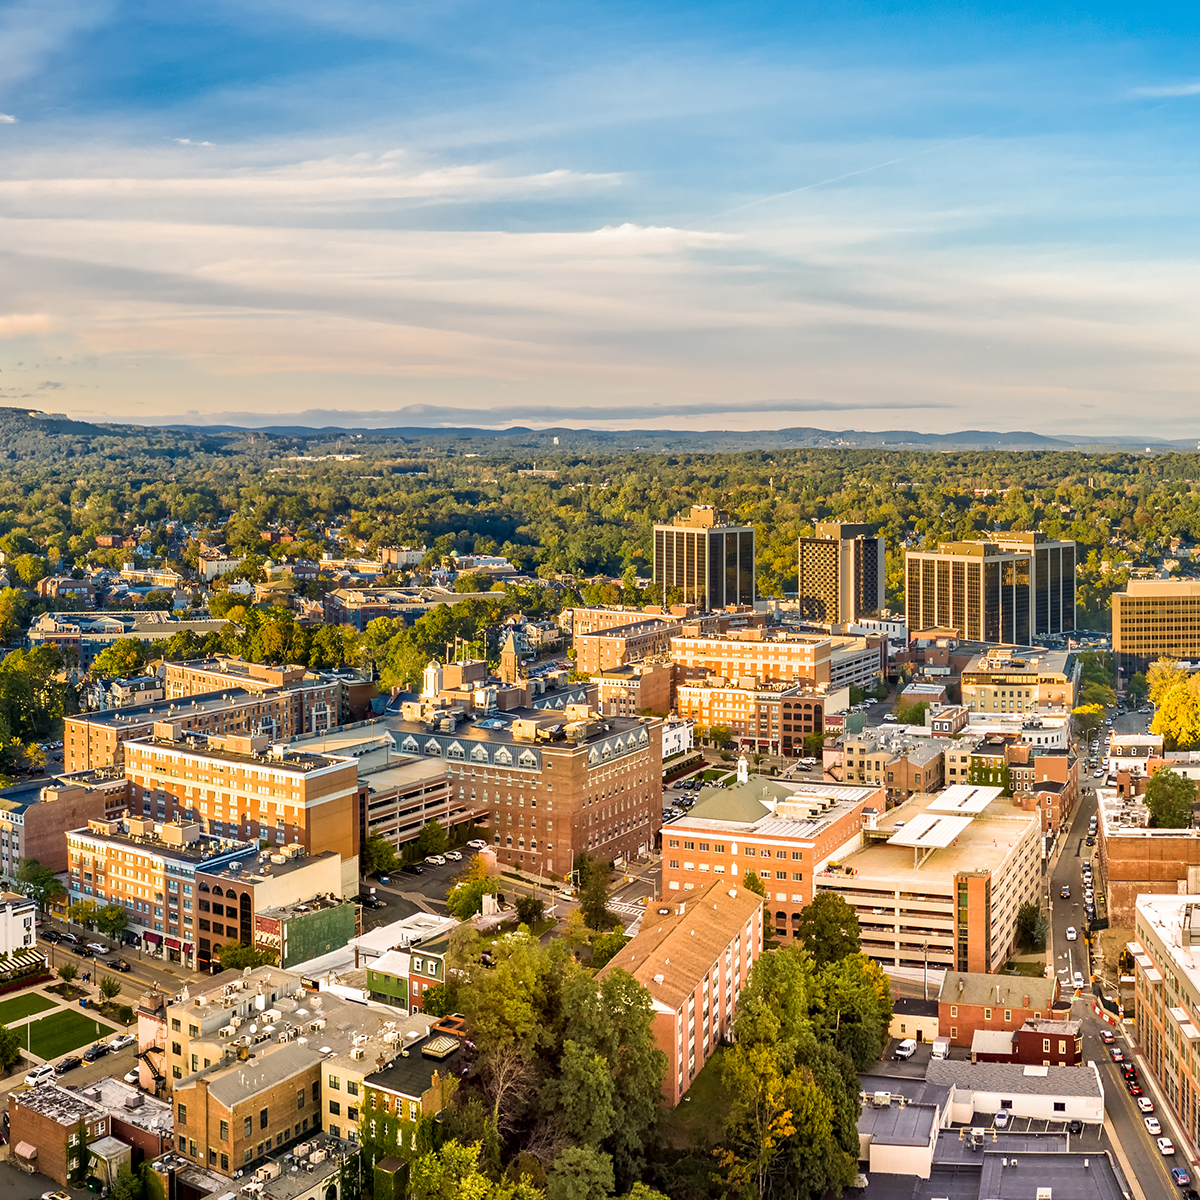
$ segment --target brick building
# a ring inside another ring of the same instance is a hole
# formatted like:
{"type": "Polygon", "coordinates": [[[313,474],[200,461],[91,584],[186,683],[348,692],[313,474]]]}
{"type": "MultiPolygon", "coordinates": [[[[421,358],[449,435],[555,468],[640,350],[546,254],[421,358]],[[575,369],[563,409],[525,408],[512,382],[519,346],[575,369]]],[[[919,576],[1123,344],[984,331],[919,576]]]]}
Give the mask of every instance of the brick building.
{"type": "Polygon", "coordinates": [[[653,1029],[656,1045],[667,1057],[667,1069],[662,1086],[667,1103],[676,1106],[715,1049],[730,1036],[736,1003],[763,946],[763,908],[760,896],[730,879],[712,881],[706,889],[685,895],[671,895],[660,903],[650,902],[639,932],[597,975],[599,985],[616,970],[628,971],[650,994],[654,1012],[653,1029]]]}
{"type": "Polygon", "coordinates": [[[592,675],[624,666],[650,658],[666,655],[670,649],[672,638],[681,628],[680,622],[649,617],[623,625],[574,636],[574,647],[576,651],[576,669],[580,674],[592,675]]]}
{"type": "Polygon", "coordinates": [[[80,1182],[85,1177],[88,1158],[87,1145],[111,1136],[112,1119],[109,1112],[99,1101],[51,1082],[35,1088],[10,1091],[8,1098],[8,1134],[14,1157],[19,1165],[48,1177],[63,1187],[80,1182]]]}
{"type": "Polygon", "coordinates": [[[842,779],[847,784],[882,787],[891,801],[907,799],[913,794],[940,790],[945,781],[944,740],[922,737],[913,738],[898,732],[890,732],[884,727],[875,727],[856,734],[843,735],[842,744],[842,779]]]}
{"type": "Polygon", "coordinates": [[[792,937],[802,910],[814,896],[814,877],[830,863],[860,846],[865,809],[885,810],[883,789],[819,784],[783,783],[755,776],[731,788],[704,788],[692,810],[662,827],[662,888],[667,899],[707,886],[715,876],[738,882],[751,869],[764,881],[777,936],[792,937]]]}
{"type": "Polygon", "coordinates": [[[30,781],[0,790],[0,875],[11,878],[15,875],[22,857],[35,858],[43,865],[57,872],[68,869],[66,833],[96,818],[115,818],[125,812],[128,802],[128,786],[123,776],[109,772],[85,773],[77,775],[30,781]]]}
{"type": "Polygon", "coordinates": [[[676,689],[676,709],[679,716],[708,728],[719,726],[728,729],[738,744],[776,754],[799,755],[805,753],[804,742],[806,737],[825,733],[827,716],[843,711],[849,704],[849,689],[828,690],[824,689],[811,690],[800,684],[746,681],[748,686],[712,681],[678,682],[676,689]]]}
{"type": "Polygon", "coordinates": [[[490,840],[500,862],[519,864],[529,871],[567,877],[581,852],[603,859],[627,858],[652,851],[661,822],[661,718],[599,717],[581,706],[567,706],[564,711],[524,709],[493,719],[459,726],[452,716],[434,724],[397,718],[388,721],[401,754],[445,760],[458,801],[486,806],[490,840]]]}
{"type": "Polygon", "coordinates": [[[349,718],[347,698],[343,693],[354,684],[362,682],[354,671],[311,671],[302,666],[259,664],[228,656],[165,664],[165,690],[168,701],[238,689],[268,698],[281,693],[287,696],[287,707],[279,710],[272,729],[264,718],[272,713],[265,709],[256,731],[279,737],[310,735],[330,728],[349,718]]]}
{"type": "Polygon", "coordinates": [[[622,716],[636,716],[646,711],[665,716],[674,709],[674,666],[668,658],[644,661],[592,674],[591,680],[596,688],[596,708],[601,715],[622,716]]]}
{"type": "Polygon", "coordinates": [[[1059,987],[1057,979],[1003,977],[984,973],[946,970],[939,994],[939,1036],[950,1037],[952,1046],[971,1047],[977,1030],[1016,1031],[1027,1023],[1053,1019],[1053,1011],[1059,999],[1059,987]]]}

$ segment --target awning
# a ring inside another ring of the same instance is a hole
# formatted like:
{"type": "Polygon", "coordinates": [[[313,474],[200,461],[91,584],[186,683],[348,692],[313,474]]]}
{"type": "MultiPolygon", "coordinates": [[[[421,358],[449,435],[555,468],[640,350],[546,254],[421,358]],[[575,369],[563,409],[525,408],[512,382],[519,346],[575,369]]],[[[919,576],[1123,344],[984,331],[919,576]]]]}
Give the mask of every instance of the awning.
{"type": "Polygon", "coordinates": [[[156,945],[162,943],[162,936],[152,932],[148,932],[143,935],[144,942],[145,941],[156,945]]]}
{"type": "Polygon", "coordinates": [[[177,939],[168,937],[166,939],[166,947],[177,950],[181,948],[181,942],[177,939]]]}
{"type": "Polygon", "coordinates": [[[24,1141],[20,1141],[14,1147],[14,1151],[18,1157],[28,1159],[36,1158],[38,1152],[36,1146],[24,1141]]]}
{"type": "Polygon", "coordinates": [[[193,944],[184,942],[182,947],[184,951],[190,953],[193,949],[193,944]]]}

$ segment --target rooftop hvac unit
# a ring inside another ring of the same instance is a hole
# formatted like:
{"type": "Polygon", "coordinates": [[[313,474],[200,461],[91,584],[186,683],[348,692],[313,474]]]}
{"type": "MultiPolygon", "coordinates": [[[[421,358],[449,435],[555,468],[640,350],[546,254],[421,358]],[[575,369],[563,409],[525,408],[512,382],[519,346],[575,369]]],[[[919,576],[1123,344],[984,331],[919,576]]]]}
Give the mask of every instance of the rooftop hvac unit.
{"type": "Polygon", "coordinates": [[[301,1142],[295,1148],[295,1157],[299,1159],[307,1158],[312,1148],[311,1144],[306,1142],[301,1142]]]}
{"type": "Polygon", "coordinates": [[[318,1164],[325,1161],[328,1156],[326,1151],[323,1149],[319,1149],[312,1154],[309,1160],[311,1164],[318,1164]]]}

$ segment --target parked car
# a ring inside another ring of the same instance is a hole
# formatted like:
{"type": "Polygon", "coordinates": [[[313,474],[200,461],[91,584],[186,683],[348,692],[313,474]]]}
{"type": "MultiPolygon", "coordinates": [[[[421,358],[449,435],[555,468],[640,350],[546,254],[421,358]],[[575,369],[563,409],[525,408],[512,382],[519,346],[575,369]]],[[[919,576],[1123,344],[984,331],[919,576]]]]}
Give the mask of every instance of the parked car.
{"type": "Polygon", "coordinates": [[[82,1059],[74,1055],[68,1055],[59,1061],[55,1068],[55,1074],[61,1075],[79,1067],[82,1065],[82,1059]]]}
{"type": "Polygon", "coordinates": [[[47,1063],[35,1068],[26,1074],[24,1082],[26,1086],[34,1087],[55,1077],[55,1067],[51,1064],[47,1063]]]}
{"type": "Polygon", "coordinates": [[[1084,977],[1080,971],[1076,970],[1073,975],[1073,986],[1076,988],[1083,988],[1085,985],[1084,977]]]}
{"type": "MultiPolygon", "coordinates": [[[[406,873],[416,875],[420,875],[424,873],[424,868],[421,864],[413,863],[405,866],[401,869],[406,873]]],[[[387,877],[380,877],[382,883],[388,882],[387,877]]]]}
{"type": "Polygon", "coordinates": [[[1191,1183],[1191,1177],[1187,1170],[1180,1167],[1173,1167],[1170,1172],[1173,1182],[1180,1187],[1188,1187],[1191,1183]]]}
{"type": "Polygon", "coordinates": [[[72,1200],[66,1192],[59,1190],[43,1192],[40,1200],[72,1200]]]}
{"type": "Polygon", "coordinates": [[[1152,1100],[1147,1097],[1139,1097],[1135,1101],[1139,1110],[1144,1114],[1154,1113],[1154,1105],[1152,1100]]]}
{"type": "Polygon", "coordinates": [[[139,1069],[135,1067],[122,1077],[124,1082],[133,1085],[138,1085],[140,1081],[140,1076],[139,1069]]]}
{"type": "Polygon", "coordinates": [[[1169,1137],[1163,1136],[1156,1138],[1156,1144],[1160,1152],[1164,1156],[1174,1155],[1175,1149],[1173,1142],[1169,1137]]]}
{"type": "Polygon", "coordinates": [[[445,858],[452,861],[461,861],[463,857],[461,852],[457,850],[449,850],[445,852],[445,858]]]}
{"type": "Polygon", "coordinates": [[[1000,1111],[995,1114],[994,1121],[994,1127],[997,1129],[1003,1129],[1007,1128],[1010,1122],[1010,1114],[1006,1111],[1000,1111]]]}
{"type": "Polygon", "coordinates": [[[1162,1128],[1158,1119],[1152,1116],[1147,1116],[1143,1118],[1144,1124],[1148,1132],[1152,1135],[1158,1135],[1162,1133],[1162,1128]]]}
{"type": "Polygon", "coordinates": [[[472,839],[465,844],[472,849],[482,850],[487,848],[487,843],[481,839],[472,839]]]}
{"type": "Polygon", "coordinates": [[[94,1044],[84,1051],[83,1058],[85,1062],[91,1063],[108,1054],[110,1050],[108,1043],[101,1042],[94,1044]]]}
{"type": "Polygon", "coordinates": [[[425,857],[425,863],[433,865],[445,865],[446,861],[446,858],[439,854],[434,854],[425,857]]]}
{"type": "Polygon", "coordinates": [[[915,1054],[916,1048],[916,1042],[912,1039],[905,1039],[899,1043],[895,1051],[895,1058],[899,1060],[905,1060],[910,1058],[915,1054]]]}
{"type": "Polygon", "coordinates": [[[109,953],[111,949],[109,946],[95,942],[87,943],[87,947],[94,955],[105,955],[109,953]]]}
{"type": "Polygon", "coordinates": [[[136,1035],[130,1034],[122,1034],[110,1040],[108,1044],[111,1052],[117,1052],[127,1046],[136,1044],[138,1040],[136,1035]]]}
{"type": "Polygon", "coordinates": [[[1072,1134],[1080,1134],[1083,1130],[1083,1122],[1078,1119],[1074,1119],[1069,1122],[1069,1132],[1072,1134]]]}
{"type": "Polygon", "coordinates": [[[43,931],[39,930],[39,938],[44,942],[55,944],[59,944],[62,940],[62,935],[54,930],[47,930],[43,931]]]}
{"type": "MultiPolygon", "coordinates": [[[[390,877],[385,874],[380,874],[379,879],[380,883],[385,885],[390,883],[390,877]]],[[[413,873],[422,873],[419,869],[413,873]]]]}

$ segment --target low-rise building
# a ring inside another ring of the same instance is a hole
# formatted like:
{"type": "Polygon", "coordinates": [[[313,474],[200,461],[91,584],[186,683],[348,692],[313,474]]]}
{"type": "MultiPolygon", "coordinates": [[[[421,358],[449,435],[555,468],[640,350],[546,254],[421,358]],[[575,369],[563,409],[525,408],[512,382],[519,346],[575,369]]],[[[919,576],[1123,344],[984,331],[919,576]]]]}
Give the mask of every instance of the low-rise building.
{"type": "Polygon", "coordinates": [[[673,663],[668,659],[648,660],[595,673],[590,677],[597,688],[596,703],[597,710],[601,715],[636,716],[648,711],[665,717],[674,707],[673,663]]]}
{"type": "Polygon", "coordinates": [[[883,727],[874,727],[857,734],[845,734],[842,739],[843,761],[843,779],[845,783],[883,788],[889,801],[903,800],[914,794],[939,791],[945,782],[944,751],[947,745],[943,740],[925,737],[914,737],[902,732],[892,732],[883,727]]]}
{"type": "Polygon", "coordinates": [[[930,1043],[940,1036],[940,1006],[936,997],[929,998],[897,996],[893,1000],[893,1015],[889,1030],[889,1037],[900,1039],[912,1039],[919,1043],[930,1043]]]}
{"type": "Polygon", "coordinates": [[[231,623],[226,620],[180,618],[164,610],[132,612],[74,613],[53,612],[43,614],[35,619],[28,630],[27,637],[32,649],[47,644],[56,647],[69,665],[76,665],[83,670],[89,670],[97,654],[124,637],[153,642],[165,641],[182,632],[190,632],[202,638],[211,633],[220,633],[231,623]]]}
{"type": "Polygon", "coordinates": [[[656,617],[644,617],[631,623],[585,634],[575,634],[576,668],[580,673],[592,676],[647,659],[665,656],[670,652],[673,636],[681,630],[680,622],[656,617]]]}
{"type": "Polygon", "coordinates": [[[952,1088],[948,1106],[953,1122],[970,1124],[976,1117],[1004,1112],[1015,1118],[1025,1117],[1037,1120],[1079,1121],[1100,1126],[1104,1120],[1104,1090],[1096,1063],[1079,1066],[1050,1066],[998,1063],[972,1063],[959,1059],[931,1060],[926,1073],[926,1082],[952,1088]]]}
{"type": "Polygon", "coordinates": [[[662,826],[662,888],[669,899],[709,887],[716,877],[740,884],[746,871],[753,871],[764,883],[777,937],[796,937],[802,910],[814,897],[814,881],[830,863],[851,853],[861,844],[866,809],[883,812],[886,801],[880,788],[785,782],[755,776],[729,788],[705,787],[692,810],[662,826]]]}
{"type": "Polygon", "coordinates": [[[122,775],[110,771],[78,774],[25,782],[0,790],[0,876],[14,878],[22,857],[36,858],[40,864],[58,873],[68,867],[66,833],[96,818],[117,818],[127,810],[129,789],[122,775]]]}
{"type": "Polygon", "coordinates": [[[1066,710],[1074,707],[1082,669],[1072,652],[1034,647],[1011,647],[997,646],[973,658],[962,672],[960,683],[962,703],[973,712],[1020,712],[1035,713],[1042,710],[1066,710]]]}
{"type": "Polygon", "coordinates": [[[90,579],[76,579],[69,576],[54,575],[45,577],[37,582],[36,589],[39,598],[80,600],[89,607],[94,606],[96,597],[95,583],[90,579]]]}
{"type": "Polygon", "coordinates": [[[993,974],[947,970],[938,994],[939,1036],[949,1037],[953,1046],[972,1047],[976,1033],[1002,1031],[1010,1036],[1029,1023],[1052,1019],[1060,994],[1057,978],[999,977],[993,974]]]}
{"type": "Polygon", "coordinates": [[[111,1136],[112,1119],[108,1109],[97,1100],[55,1083],[47,1083],[35,1088],[9,1091],[8,1100],[8,1134],[14,1158],[23,1169],[40,1173],[62,1186],[79,1186],[89,1173],[90,1159],[89,1147],[111,1136]]]}
{"type": "Polygon", "coordinates": [[[827,864],[816,879],[816,890],[837,892],[856,911],[862,932],[862,950],[885,966],[932,967],[992,973],[1001,967],[1015,945],[1017,912],[1023,902],[1036,900],[1041,886],[1042,837],[1039,818],[1013,808],[1011,800],[1000,796],[1000,789],[957,785],[935,795],[917,795],[864,827],[862,848],[827,864]]]}
{"type": "Polygon", "coordinates": [[[798,684],[768,682],[752,685],[713,679],[679,682],[676,687],[676,704],[679,715],[706,728],[720,727],[729,730],[739,745],[776,754],[798,756],[805,754],[805,738],[825,734],[828,717],[849,707],[849,689],[810,689],[798,684]]]}
{"type": "Polygon", "coordinates": [[[616,970],[628,971],[650,994],[654,1015],[653,1030],[656,1044],[668,1058],[663,1090],[668,1104],[676,1106],[716,1047],[730,1036],[736,1003],[763,946],[763,908],[760,896],[732,880],[715,880],[705,890],[689,895],[670,895],[660,903],[650,902],[639,933],[597,974],[599,985],[616,970]]]}
{"type": "Polygon", "coordinates": [[[347,945],[358,929],[358,906],[334,894],[325,893],[303,901],[259,911],[255,915],[254,943],[258,948],[274,952],[281,967],[288,969],[347,945]]]}

